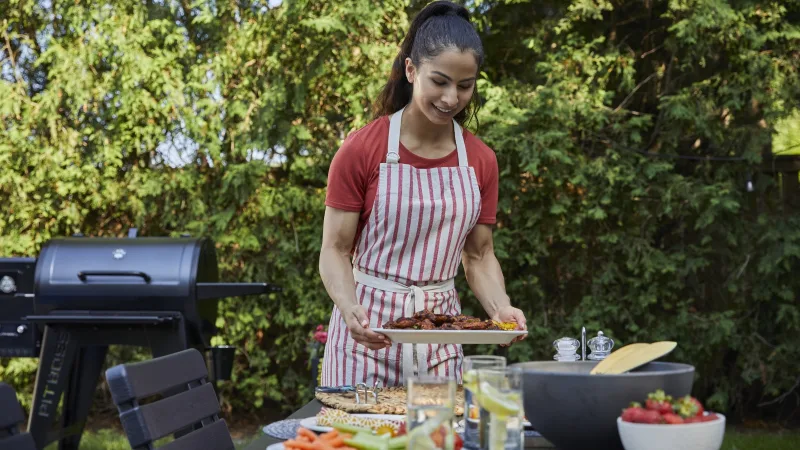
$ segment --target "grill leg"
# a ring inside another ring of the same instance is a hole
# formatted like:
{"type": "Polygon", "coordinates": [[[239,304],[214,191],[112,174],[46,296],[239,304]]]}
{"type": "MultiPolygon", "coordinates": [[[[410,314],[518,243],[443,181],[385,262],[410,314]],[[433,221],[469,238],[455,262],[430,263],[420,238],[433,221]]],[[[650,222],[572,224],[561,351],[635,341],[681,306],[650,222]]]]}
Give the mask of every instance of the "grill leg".
{"type": "Polygon", "coordinates": [[[33,403],[30,414],[28,429],[34,440],[38,449],[44,449],[46,445],[59,437],[59,432],[53,433],[51,429],[54,422],[58,415],[58,404],[69,380],[78,348],[78,344],[69,331],[59,327],[46,326],[43,337],[40,358],[35,382],[33,403]]]}
{"type": "MultiPolygon", "coordinates": [[[[181,326],[174,328],[157,328],[149,329],[147,333],[149,337],[148,342],[153,358],[169,355],[189,348],[187,341],[186,333],[181,326]]],[[[203,349],[199,349],[202,353],[203,349]]]]}
{"type": "Polygon", "coordinates": [[[59,443],[58,450],[78,450],[81,438],[86,422],[97,384],[107,352],[108,346],[87,346],[79,348],[77,363],[73,368],[65,395],[64,404],[64,413],[62,417],[62,428],[66,436],[59,443]]]}

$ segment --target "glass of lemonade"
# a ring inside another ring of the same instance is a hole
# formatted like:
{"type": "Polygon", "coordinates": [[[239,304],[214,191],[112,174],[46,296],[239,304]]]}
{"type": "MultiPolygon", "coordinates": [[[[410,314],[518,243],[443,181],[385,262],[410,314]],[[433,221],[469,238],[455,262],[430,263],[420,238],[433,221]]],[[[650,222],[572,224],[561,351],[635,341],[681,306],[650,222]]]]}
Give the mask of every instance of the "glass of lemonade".
{"type": "Polygon", "coordinates": [[[524,444],[523,376],[521,370],[507,368],[497,369],[496,368],[477,370],[478,383],[477,392],[477,400],[480,406],[489,413],[488,428],[488,450],[523,450],[524,444]]]}
{"type": "Polygon", "coordinates": [[[406,425],[409,438],[409,448],[420,449],[454,450],[455,438],[453,428],[456,394],[456,383],[455,379],[431,376],[419,376],[409,378],[406,385],[407,389],[407,416],[406,425]]]}
{"type": "Polygon", "coordinates": [[[488,450],[488,425],[489,413],[481,408],[477,401],[478,381],[477,371],[484,369],[504,369],[507,364],[506,358],[501,356],[481,355],[466,356],[463,361],[463,381],[465,401],[464,410],[464,448],[468,450],[488,450]]]}

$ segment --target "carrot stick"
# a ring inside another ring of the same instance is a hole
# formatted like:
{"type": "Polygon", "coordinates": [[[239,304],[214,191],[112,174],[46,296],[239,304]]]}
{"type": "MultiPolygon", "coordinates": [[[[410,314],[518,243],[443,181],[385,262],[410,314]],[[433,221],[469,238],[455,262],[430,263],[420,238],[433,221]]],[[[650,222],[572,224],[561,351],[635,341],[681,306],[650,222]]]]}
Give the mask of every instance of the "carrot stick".
{"type": "Polygon", "coordinates": [[[334,450],[334,447],[330,445],[329,444],[326,440],[321,439],[316,441],[312,444],[312,447],[316,450],[334,450]]]}
{"type": "Polygon", "coordinates": [[[335,438],[326,441],[330,446],[338,448],[344,446],[344,440],[345,439],[340,436],[335,438]]]}
{"type": "Polygon", "coordinates": [[[339,431],[335,429],[332,429],[334,430],[319,435],[320,438],[328,440],[337,438],[339,435],[339,431]]]}
{"type": "Polygon", "coordinates": [[[309,430],[302,427],[299,427],[297,431],[297,436],[299,437],[304,436],[309,438],[311,442],[315,442],[318,438],[317,434],[312,431],[309,430]]]}
{"type": "Polygon", "coordinates": [[[313,450],[314,450],[313,444],[307,442],[303,442],[296,440],[288,440],[284,442],[284,447],[287,449],[313,450]]]}

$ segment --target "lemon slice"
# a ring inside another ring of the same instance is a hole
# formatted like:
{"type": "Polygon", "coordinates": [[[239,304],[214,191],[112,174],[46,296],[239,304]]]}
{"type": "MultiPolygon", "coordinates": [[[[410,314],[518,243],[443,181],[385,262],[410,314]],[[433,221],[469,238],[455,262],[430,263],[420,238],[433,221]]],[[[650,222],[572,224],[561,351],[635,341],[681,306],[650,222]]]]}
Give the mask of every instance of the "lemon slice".
{"type": "Polygon", "coordinates": [[[477,372],[474,370],[469,370],[464,373],[462,377],[463,379],[463,384],[464,388],[469,390],[474,393],[478,390],[478,385],[477,372]]]}
{"type": "Polygon", "coordinates": [[[504,417],[514,416],[520,414],[519,399],[519,395],[514,393],[504,393],[484,381],[480,386],[480,393],[478,397],[478,402],[484,409],[493,414],[504,417]]]}

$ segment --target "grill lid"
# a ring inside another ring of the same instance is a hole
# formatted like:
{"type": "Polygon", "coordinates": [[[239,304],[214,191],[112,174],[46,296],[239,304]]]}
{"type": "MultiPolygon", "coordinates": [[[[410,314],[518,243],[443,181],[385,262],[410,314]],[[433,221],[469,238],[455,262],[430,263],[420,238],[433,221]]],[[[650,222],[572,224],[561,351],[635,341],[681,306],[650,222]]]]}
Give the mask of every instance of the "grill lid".
{"type": "Polygon", "coordinates": [[[36,274],[36,297],[110,296],[118,297],[133,296],[190,297],[196,282],[214,282],[218,280],[216,256],[210,242],[204,239],[137,238],[133,239],[99,238],[66,238],[53,240],[47,243],[40,254],[36,274]],[[126,286],[126,293],[119,289],[126,286]]]}
{"type": "Polygon", "coordinates": [[[185,311],[195,309],[195,303],[229,297],[269,293],[280,289],[268,283],[218,283],[217,259],[213,241],[203,238],[168,238],[158,237],[128,238],[92,238],[74,237],[51,240],[43,247],[38,259],[35,278],[35,301],[37,314],[49,313],[52,309],[87,310],[162,310],[185,311]]]}

